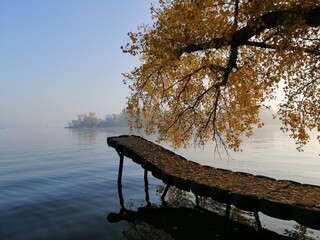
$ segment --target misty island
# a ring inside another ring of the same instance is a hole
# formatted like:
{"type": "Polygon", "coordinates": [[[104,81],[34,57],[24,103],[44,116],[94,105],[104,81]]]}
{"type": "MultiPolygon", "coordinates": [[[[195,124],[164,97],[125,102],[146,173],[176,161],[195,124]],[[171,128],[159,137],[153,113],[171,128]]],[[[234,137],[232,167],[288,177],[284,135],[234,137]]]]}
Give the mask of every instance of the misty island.
{"type": "Polygon", "coordinates": [[[124,113],[116,114],[107,114],[104,119],[99,119],[94,112],[90,112],[87,114],[80,114],[76,120],[72,120],[72,121],[68,123],[68,127],[65,128],[95,128],[114,127],[126,127],[127,125],[127,121],[124,113]]]}

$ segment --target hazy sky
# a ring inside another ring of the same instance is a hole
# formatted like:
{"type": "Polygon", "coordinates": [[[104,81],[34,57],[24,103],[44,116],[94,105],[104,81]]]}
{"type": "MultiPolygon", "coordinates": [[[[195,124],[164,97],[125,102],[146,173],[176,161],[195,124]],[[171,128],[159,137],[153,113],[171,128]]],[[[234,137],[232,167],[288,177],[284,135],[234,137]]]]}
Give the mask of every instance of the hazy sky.
{"type": "Polygon", "coordinates": [[[136,30],[138,25],[151,22],[150,11],[150,3],[154,0],[11,0],[0,0],[0,128],[16,126],[26,127],[33,126],[51,127],[56,126],[66,126],[69,120],[76,118],[77,114],[93,111],[102,119],[106,113],[119,113],[125,105],[126,97],[129,93],[127,86],[122,83],[123,78],[121,73],[130,71],[133,67],[139,65],[139,59],[123,53],[119,47],[129,41],[127,33],[136,30]]]}

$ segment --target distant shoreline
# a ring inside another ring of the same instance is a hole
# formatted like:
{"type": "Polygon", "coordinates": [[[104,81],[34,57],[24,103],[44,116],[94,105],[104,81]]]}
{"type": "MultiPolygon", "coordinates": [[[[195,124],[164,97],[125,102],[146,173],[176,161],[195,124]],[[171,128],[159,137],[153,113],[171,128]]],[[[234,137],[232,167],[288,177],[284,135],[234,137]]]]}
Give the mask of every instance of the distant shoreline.
{"type": "Polygon", "coordinates": [[[66,129],[96,129],[111,128],[115,128],[130,127],[127,125],[115,125],[113,126],[79,126],[75,127],[71,126],[63,127],[66,129]]]}

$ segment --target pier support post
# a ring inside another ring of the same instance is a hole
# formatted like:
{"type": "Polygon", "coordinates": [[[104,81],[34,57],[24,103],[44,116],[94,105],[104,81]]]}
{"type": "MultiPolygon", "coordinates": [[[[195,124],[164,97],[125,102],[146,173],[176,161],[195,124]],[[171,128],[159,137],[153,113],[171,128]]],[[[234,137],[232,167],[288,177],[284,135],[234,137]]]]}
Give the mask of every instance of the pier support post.
{"type": "Polygon", "coordinates": [[[199,207],[199,196],[195,194],[196,204],[197,207],[199,207]]]}
{"type": "Polygon", "coordinates": [[[144,176],[145,192],[145,197],[147,204],[147,206],[150,206],[151,204],[149,200],[149,193],[148,189],[149,191],[148,182],[148,171],[146,170],[144,170],[144,176]]]}
{"type": "Polygon", "coordinates": [[[125,209],[124,205],[124,201],[122,191],[122,178],[123,166],[124,156],[122,152],[118,152],[117,150],[117,152],[120,158],[119,162],[118,177],[118,190],[119,200],[121,208],[121,209],[125,209]]]}
{"type": "Polygon", "coordinates": [[[167,184],[165,189],[162,195],[161,200],[164,201],[165,199],[165,197],[170,187],[170,186],[171,185],[167,184]]]}
{"type": "Polygon", "coordinates": [[[225,224],[228,224],[229,223],[230,213],[231,204],[230,203],[226,203],[225,219],[225,224]]]}
{"type": "Polygon", "coordinates": [[[258,231],[261,231],[262,229],[262,227],[258,212],[254,212],[254,214],[256,221],[258,229],[258,231]]]}

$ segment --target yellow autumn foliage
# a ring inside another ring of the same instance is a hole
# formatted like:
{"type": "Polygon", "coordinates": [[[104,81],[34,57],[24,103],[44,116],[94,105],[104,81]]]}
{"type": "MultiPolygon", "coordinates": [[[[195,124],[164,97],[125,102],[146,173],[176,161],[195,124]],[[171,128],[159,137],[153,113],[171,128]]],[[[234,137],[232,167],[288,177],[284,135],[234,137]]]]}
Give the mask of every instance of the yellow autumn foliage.
{"type": "Polygon", "coordinates": [[[174,147],[186,147],[193,140],[201,144],[212,140],[234,150],[240,150],[241,135],[251,136],[254,124],[262,125],[259,119],[259,111],[267,100],[273,100],[279,87],[279,82],[283,81],[285,98],[279,107],[278,114],[283,122],[283,131],[289,131],[291,136],[296,142],[300,151],[310,138],[307,130],[320,129],[320,1],[308,0],[269,0],[265,1],[255,0],[160,0],[159,8],[151,7],[151,13],[155,22],[152,26],[142,25],[136,33],[129,33],[131,42],[123,47],[124,52],[140,56],[141,65],[125,75],[125,82],[129,84],[132,94],[128,97],[127,114],[131,117],[130,124],[132,128],[145,128],[147,133],[159,132],[159,141],[170,141],[174,147]]]}

